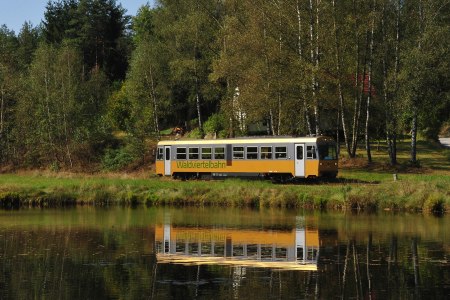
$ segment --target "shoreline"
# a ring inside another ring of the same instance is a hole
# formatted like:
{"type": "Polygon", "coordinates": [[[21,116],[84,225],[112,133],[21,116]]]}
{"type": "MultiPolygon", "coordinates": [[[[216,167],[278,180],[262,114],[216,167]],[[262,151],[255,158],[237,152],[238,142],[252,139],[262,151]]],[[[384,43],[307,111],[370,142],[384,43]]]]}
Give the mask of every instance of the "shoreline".
{"type": "Polygon", "coordinates": [[[303,208],[321,210],[347,210],[370,211],[385,210],[444,214],[450,212],[450,177],[438,175],[400,174],[399,180],[394,181],[391,173],[357,174],[345,172],[336,181],[306,181],[294,184],[273,184],[267,181],[234,179],[203,181],[181,181],[170,179],[153,177],[149,178],[111,178],[99,176],[83,176],[67,177],[28,175],[0,174],[0,209],[12,209],[24,207],[67,207],[79,205],[89,205],[103,207],[115,205],[134,206],[138,205],[153,206],[192,206],[201,207],[206,206],[241,207],[303,208]]]}

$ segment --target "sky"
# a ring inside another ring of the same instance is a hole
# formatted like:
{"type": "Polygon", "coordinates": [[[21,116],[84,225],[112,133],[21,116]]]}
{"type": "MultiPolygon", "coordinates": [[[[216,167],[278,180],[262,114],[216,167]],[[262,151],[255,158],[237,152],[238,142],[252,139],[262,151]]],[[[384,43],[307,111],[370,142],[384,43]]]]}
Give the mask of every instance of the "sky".
{"type": "MultiPolygon", "coordinates": [[[[49,0],[0,0],[0,26],[4,24],[11,30],[18,34],[24,22],[27,21],[31,22],[34,27],[40,24],[44,17],[45,7],[49,0]]],[[[148,2],[152,5],[154,1],[152,0],[116,0],[116,3],[120,3],[127,11],[127,15],[136,15],[137,9],[148,2]]]]}

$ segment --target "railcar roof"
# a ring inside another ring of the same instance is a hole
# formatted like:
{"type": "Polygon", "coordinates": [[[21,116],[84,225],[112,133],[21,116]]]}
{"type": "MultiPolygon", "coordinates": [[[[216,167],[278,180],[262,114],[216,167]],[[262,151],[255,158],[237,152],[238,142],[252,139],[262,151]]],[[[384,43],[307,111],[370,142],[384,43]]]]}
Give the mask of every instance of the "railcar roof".
{"type": "Polygon", "coordinates": [[[258,137],[223,139],[211,139],[207,140],[199,139],[167,140],[158,142],[158,146],[175,145],[192,145],[231,144],[253,144],[276,143],[287,143],[285,142],[294,143],[313,143],[319,141],[333,141],[333,139],[329,137],[319,136],[321,137],[262,137],[264,138],[258,137]]]}

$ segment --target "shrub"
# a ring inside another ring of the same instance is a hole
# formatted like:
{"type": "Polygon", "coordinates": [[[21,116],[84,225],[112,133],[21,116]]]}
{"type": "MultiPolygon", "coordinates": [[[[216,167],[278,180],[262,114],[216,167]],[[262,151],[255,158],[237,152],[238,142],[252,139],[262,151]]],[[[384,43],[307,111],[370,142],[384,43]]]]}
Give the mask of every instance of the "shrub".
{"type": "Polygon", "coordinates": [[[443,212],[445,208],[445,200],[443,195],[439,193],[431,193],[426,199],[424,203],[424,210],[435,213],[438,212],[443,212]]]}
{"type": "Polygon", "coordinates": [[[8,192],[4,193],[1,193],[0,196],[0,207],[3,208],[9,209],[14,208],[18,208],[20,205],[20,196],[18,193],[12,192],[8,192]]]}
{"type": "Polygon", "coordinates": [[[192,130],[187,134],[188,139],[189,138],[199,139],[203,138],[202,134],[199,128],[196,128],[192,130]]]}
{"type": "Polygon", "coordinates": [[[218,114],[214,114],[209,117],[209,118],[204,124],[203,126],[205,133],[212,134],[220,132],[224,127],[224,119],[222,115],[218,114]]]}
{"type": "Polygon", "coordinates": [[[107,149],[104,156],[103,155],[102,163],[102,167],[104,170],[113,171],[118,170],[126,166],[132,162],[134,161],[135,157],[129,152],[127,148],[120,148],[118,149],[107,149]]]}

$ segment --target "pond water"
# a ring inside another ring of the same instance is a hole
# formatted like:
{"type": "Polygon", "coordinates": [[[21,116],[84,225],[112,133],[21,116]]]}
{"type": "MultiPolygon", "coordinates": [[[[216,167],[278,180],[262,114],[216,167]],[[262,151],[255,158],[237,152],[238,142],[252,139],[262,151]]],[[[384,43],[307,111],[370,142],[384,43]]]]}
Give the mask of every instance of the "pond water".
{"type": "Polygon", "coordinates": [[[68,209],[26,209],[15,211],[0,211],[0,299],[27,299],[36,298],[61,299],[302,299],[450,299],[450,216],[438,217],[415,214],[380,213],[376,214],[328,213],[282,210],[260,210],[209,208],[108,208],[79,207],[68,209]]]}

